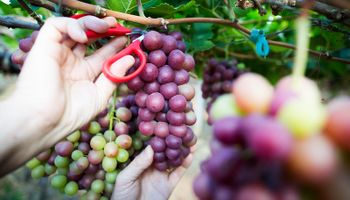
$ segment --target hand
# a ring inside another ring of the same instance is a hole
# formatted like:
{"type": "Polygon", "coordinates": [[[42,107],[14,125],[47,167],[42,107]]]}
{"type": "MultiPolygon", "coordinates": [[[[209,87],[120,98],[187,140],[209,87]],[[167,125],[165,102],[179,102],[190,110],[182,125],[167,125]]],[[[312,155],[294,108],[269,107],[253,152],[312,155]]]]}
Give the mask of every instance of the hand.
{"type": "MultiPolygon", "coordinates": [[[[0,137],[0,141],[10,140],[11,143],[1,147],[0,162],[8,164],[3,168],[9,168],[17,166],[41,151],[50,147],[67,135],[90,120],[105,107],[117,85],[110,81],[101,73],[102,64],[107,58],[115,54],[122,49],[127,41],[125,37],[116,38],[89,56],[85,57],[86,45],[89,41],[85,33],[86,28],[98,32],[105,32],[116,23],[114,18],[99,19],[91,16],[87,16],[78,20],[60,17],[48,19],[41,29],[33,46],[26,58],[13,95],[3,102],[0,114],[0,126],[5,128],[0,137]],[[20,132],[18,127],[24,128],[20,132]],[[13,123],[10,127],[9,122],[13,123]],[[15,148],[19,146],[23,148],[15,148]]],[[[123,76],[134,62],[133,56],[126,56],[112,65],[112,72],[118,76],[123,76]]]]}
{"type": "Polygon", "coordinates": [[[153,160],[153,156],[154,152],[150,146],[147,146],[145,150],[136,157],[125,169],[121,171],[117,178],[114,191],[112,197],[113,200],[129,200],[142,199],[146,200],[150,199],[155,200],[164,200],[168,199],[171,193],[192,162],[192,153],[187,156],[181,166],[175,169],[171,173],[166,172],[162,172],[155,169],[151,167],[153,160]]]}

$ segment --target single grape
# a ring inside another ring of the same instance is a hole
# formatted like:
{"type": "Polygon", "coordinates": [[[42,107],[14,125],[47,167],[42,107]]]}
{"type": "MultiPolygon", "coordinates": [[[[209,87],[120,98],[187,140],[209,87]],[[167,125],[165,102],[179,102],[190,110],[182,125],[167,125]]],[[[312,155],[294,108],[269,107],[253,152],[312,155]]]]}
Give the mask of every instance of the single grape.
{"type": "Polygon", "coordinates": [[[89,165],[89,163],[88,158],[84,157],[80,157],[82,158],[79,158],[76,162],[77,167],[81,170],[85,170],[89,165]]]}
{"type": "Polygon", "coordinates": [[[71,196],[75,195],[78,191],[79,187],[77,183],[75,181],[72,181],[68,182],[64,189],[65,193],[66,194],[70,196],[71,196]]]}
{"type": "Polygon", "coordinates": [[[195,113],[192,111],[190,111],[186,113],[186,125],[191,126],[195,124],[197,119],[195,113]]]}
{"type": "Polygon", "coordinates": [[[164,35],[162,38],[163,44],[162,51],[167,54],[171,52],[171,51],[176,49],[177,47],[177,42],[175,38],[171,36],[167,35],[164,35]]]}
{"type": "Polygon", "coordinates": [[[146,104],[147,109],[148,109],[152,112],[157,113],[155,112],[159,112],[163,109],[164,105],[164,100],[165,102],[163,95],[160,93],[156,92],[156,93],[151,94],[147,97],[146,104]]]}
{"type": "Polygon", "coordinates": [[[162,39],[162,35],[159,33],[155,31],[150,31],[146,34],[145,35],[142,43],[145,48],[151,51],[154,50],[162,48],[163,44],[162,39]]]}
{"type": "Polygon", "coordinates": [[[151,112],[149,109],[145,108],[140,108],[138,114],[139,118],[143,121],[152,121],[155,117],[155,113],[151,112]]]}
{"type": "Polygon", "coordinates": [[[169,125],[169,130],[170,134],[172,134],[178,137],[182,137],[181,138],[185,136],[187,131],[187,126],[185,125],[176,126],[174,125],[169,125]]]}
{"type": "Polygon", "coordinates": [[[88,167],[85,171],[85,173],[93,174],[97,172],[99,168],[99,165],[95,165],[91,163],[90,163],[88,167]]]}
{"type": "Polygon", "coordinates": [[[237,200],[239,200],[256,199],[273,200],[275,199],[274,195],[265,187],[261,185],[255,184],[250,184],[243,187],[237,191],[237,196],[236,194],[237,200]]]}
{"type": "Polygon", "coordinates": [[[128,125],[124,122],[123,122],[119,121],[121,122],[116,122],[114,127],[114,131],[117,136],[125,134],[128,134],[129,130],[129,129],[128,125]]]}
{"type": "Polygon", "coordinates": [[[120,148],[119,151],[117,158],[118,162],[123,163],[125,163],[129,158],[129,154],[127,150],[123,149],[120,148]]]}
{"type": "Polygon", "coordinates": [[[31,173],[31,177],[35,179],[38,179],[44,176],[45,174],[45,169],[43,165],[40,165],[36,166],[36,167],[32,169],[31,173]]]}
{"type": "Polygon", "coordinates": [[[107,172],[111,172],[115,170],[117,166],[117,160],[114,158],[108,157],[104,157],[102,163],[102,168],[107,172]]]}
{"type": "Polygon", "coordinates": [[[166,83],[173,82],[175,79],[175,73],[171,67],[167,65],[162,66],[164,67],[159,68],[159,74],[157,80],[160,84],[164,84],[166,83]]]}
{"type": "Polygon", "coordinates": [[[168,159],[170,160],[174,160],[180,157],[182,153],[183,152],[179,149],[177,149],[167,148],[165,151],[165,153],[168,159]]]}
{"type": "Polygon", "coordinates": [[[214,122],[213,127],[213,132],[215,137],[221,142],[225,144],[236,144],[242,141],[242,136],[240,130],[240,124],[241,122],[239,118],[235,117],[226,117],[221,119],[214,122]]]}
{"type": "Polygon", "coordinates": [[[207,169],[209,173],[214,179],[218,181],[222,181],[231,179],[232,171],[236,170],[235,169],[238,165],[239,157],[239,153],[237,149],[231,148],[222,148],[217,151],[216,154],[209,159],[207,165],[207,169]]]}
{"type": "Polygon", "coordinates": [[[56,167],[60,168],[64,168],[68,166],[69,164],[69,159],[67,157],[63,157],[59,155],[55,158],[54,162],[56,167]]]}
{"type": "Polygon", "coordinates": [[[19,40],[19,49],[26,53],[30,51],[33,45],[33,41],[32,38],[28,37],[30,38],[26,38],[19,40]]]}
{"type": "Polygon", "coordinates": [[[185,113],[181,112],[175,112],[171,110],[167,113],[166,118],[167,116],[167,121],[172,125],[178,126],[184,124],[186,120],[186,118],[185,113]]]}
{"type": "Polygon", "coordinates": [[[167,83],[160,86],[160,93],[163,95],[165,99],[169,99],[175,95],[178,94],[179,90],[179,89],[175,83],[171,82],[169,83],[167,83]]]}
{"type": "Polygon", "coordinates": [[[148,83],[146,83],[143,89],[147,94],[151,94],[159,91],[160,89],[160,85],[155,79],[155,81],[148,83]]]}
{"type": "Polygon", "coordinates": [[[83,142],[78,145],[78,150],[80,150],[82,152],[86,155],[88,154],[91,149],[89,144],[85,142],[83,142]]]}
{"type": "Polygon", "coordinates": [[[117,109],[116,112],[116,117],[122,121],[125,122],[129,121],[132,117],[132,113],[131,112],[128,108],[122,107],[121,107],[117,109]]]}
{"type": "Polygon", "coordinates": [[[142,80],[147,82],[151,82],[155,80],[156,80],[157,77],[159,72],[158,71],[157,65],[156,67],[155,65],[151,63],[147,63],[145,67],[141,73],[140,72],[140,76],[142,80]]]}
{"type": "Polygon", "coordinates": [[[26,167],[30,168],[28,169],[33,169],[42,163],[36,158],[33,158],[26,163],[26,167]]]}
{"type": "Polygon", "coordinates": [[[192,100],[194,98],[195,94],[195,90],[192,85],[188,84],[182,84],[184,85],[180,85],[178,88],[179,90],[179,94],[183,95],[186,99],[188,101],[192,100]]]}
{"type": "Polygon", "coordinates": [[[182,141],[184,144],[188,144],[191,143],[192,139],[193,141],[194,135],[194,134],[191,128],[187,127],[187,129],[186,133],[182,139],[182,141]]]}
{"type": "Polygon", "coordinates": [[[182,69],[183,64],[185,59],[185,54],[180,50],[176,49],[172,51],[171,51],[168,56],[168,62],[169,66],[173,68],[174,70],[178,70],[182,69]]]}
{"type": "Polygon", "coordinates": [[[175,31],[171,32],[168,34],[170,35],[176,39],[176,40],[181,41],[182,40],[182,36],[181,32],[175,31]]]}
{"type": "Polygon", "coordinates": [[[157,122],[157,123],[154,130],[155,135],[161,138],[164,138],[168,136],[169,134],[169,128],[167,123],[165,122],[157,122]]]}
{"type": "Polygon", "coordinates": [[[155,152],[161,152],[165,151],[166,147],[166,143],[165,143],[164,139],[158,137],[154,137],[150,140],[150,144],[152,148],[155,152]]]}
{"type": "Polygon", "coordinates": [[[93,135],[87,132],[83,131],[81,133],[80,141],[83,142],[89,143],[93,135]]]}
{"type": "Polygon", "coordinates": [[[96,165],[101,163],[104,156],[104,154],[103,150],[91,150],[88,154],[88,159],[90,163],[96,165]]]}
{"type": "Polygon", "coordinates": [[[153,157],[155,162],[162,162],[166,161],[166,156],[164,152],[156,152],[154,153],[154,157],[153,157]]]}
{"type": "Polygon", "coordinates": [[[148,56],[148,58],[149,62],[150,62],[156,66],[159,67],[164,66],[167,60],[167,58],[165,54],[162,50],[157,50],[150,52],[148,56]]]}
{"type": "Polygon", "coordinates": [[[56,176],[52,177],[51,182],[52,187],[59,189],[64,188],[67,182],[67,177],[63,175],[54,175],[56,176]]]}
{"type": "Polygon", "coordinates": [[[160,122],[167,122],[166,115],[166,113],[157,113],[156,118],[157,121],[160,122]]]}
{"type": "Polygon", "coordinates": [[[128,135],[121,135],[117,137],[115,142],[116,142],[117,145],[121,148],[125,149],[129,149],[131,147],[132,143],[132,138],[128,135]]]}
{"type": "Polygon", "coordinates": [[[180,51],[185,52],[186,50],[186,44],[182,41],[177,41],[177,49],[182,50],[180,51]]]}
{"type": "Polygon", "coordinates": [[[187,102],[185,97],[181,95],[176,95],[171,98],[170,98],[169,102],[169,106],[172,111],[177,112],[184,112],[186,107],[187,102]]]}
{"type": "Polygon", "coordinates": [[[140,90],[144,87],[144,83],[139,76],[136,76],[136,77],[127,82],[127,85],[129,89],[134,91],[135,92],[139,91],[140,90]]]}
{"type": "Polygon", "coordinates": [[[114,141],[116,137],[116,135],[114,131],[112,130],[106,130],[104,133],[104,137],[106,141],[114,141]]]}
{"type": "Polygon", "coordinates": [[[139,128],[140,132],[144,135],[148,135],[148,136],[153,134],[154,132],[155,125],[153,121],[149,122],[146,122],[142,121],[141,123],[140,121],[139,128]]]}
{"type": "Polygon", "coordinates": [[[72,152],[74,148],[72,143],[69,141],[62,141],[58,143],[55,146],[55,151],[56,151],[58,155],[63,156],[70,156],[70,155],[72,152]]]}
{"type": "Polygon", "coordinates": [[[180,85],[188,83],[190,78],[188,72],[186,70],[182,69],[175,72],[175,78],[174,80],[177,85],[180,85]]]}
{"type": "Polygon", "coordinates": [[[187,72],[188,70],[188,72],[193,70],[195,66],[195,61],[193,57],[194,56],[188,55],[190,54],[185,54],[185,59],[183,65],[183,70],[184,68],[187,72]]]}
{"type": "Polygon", "coordinates": [[[107,172],[105,175],[105,179],[107,183],[109,183],[114,184],[118,175],[118,171],[117,170],[113,170],[115,171],[107,172]]]}
{"type": "MultiPolygon", "coordinates": [[[[118,152],[118,145],[112,141],[113,142],[109,142],[105,145],[104,150],[104,154],[108,157],[109,157],[113,158],[117,156],[118,152]]],[[[119,135],[118,137],[120,137],[119,135]]]]}
{"type": "Polygon", "coordinates": [[[99,151],[97,150],[103,150],[104,146],[106,145],[106,141],[104,137],[101,135],[96,135],[92,137],[90,143],[90,147],[91,145],[92,149],[99,151]]]}
{"type": "Polygon", "coordinates": [[[215,183],[213,179],[206,173],[203,173],[203,172],[196,177],[193,183],[193,188],[194,192],[199,199],[204,200],[208,200],[212,199],[212,195],[214,194],[215,188],[215,183]]]}
{"type": "Polygon", "coordinates": [[[212,106],[210,110],[210,116],[214,121],[217,120],[227,117],[232,116],[238,116],[240,113],[239,109],[237,107],[234,97],[230,94],[225,94],[216,99],[212,106]]]}
{"type": "Polygon", "coordinates": [[[67,140],[68,140],[73,143],[77,142],[78,140],[79,142],[80,136],[81,135],[79,130],[76,131],[67,136],[67,140]]]}
{"type": "Polygon", "coordinates": [[[135,96],[135,101],[137,105],[138,106],[142,108],[146,106],[146,100],[148,96],[145,92],[141,91],[138,91],[135,96]]]}
{"type": "Polygon", "coordinates": [[[104,189],[104,182],[102,180],[96,179],[98,180],[94,180],[91,185],[91,190],[94,192],[98,193],[102,193],[104,189]]]}
{"type": "Polygon", "coordinates": [[[91,184],[94,180],[95,179],[93,175],[91,174],[86,174],[79,180],[78,184],[80,184],[78,185],[85,189],[89,189],[91,185],[91,184]]]}
{"type": "Polygon", "coordinates": [[[88,131],[90,134],[96,134],[100,132],[101,131],[101,127],[99,123],[95,121],[91,121],[89,126],[88,131]]]}
{"type": "Polygon", "coordinates": [[[56,172],[56,167],[47,163],[46,163],[44,167],[45,167],[45,173],[48,175],[50,175],[56,172]]]}
{"type": "Polygon", "coordinates": [[[176,136],[172,135],[168,135],[165,139],[165,144],[166,142],[167,147],[174,149],[176,149],[180,148],[180,147],[182,144],[182,139],[176,136]]]}
{"type": "Polygon", "coordinates": [[[143,143],[141,139],[139,138],[133,138],[132,141],[132,146],[134,150],[141,150],[143,146],[143,143]]]}
{"type": "Polygon", "coordinates": [[[57,156],[57,153],[56,152],[52,152],[52,155],[51,153],[50,157],[47,162],[48,163],[51,165],[54,165],[54,161],[57,156]]]}
{"type": "Polygon", "coordinates": [[[168,165],[167,162],[155,162],[154,165],[155,168],[160,171],[166,171],[168,169],[168,165]]]}

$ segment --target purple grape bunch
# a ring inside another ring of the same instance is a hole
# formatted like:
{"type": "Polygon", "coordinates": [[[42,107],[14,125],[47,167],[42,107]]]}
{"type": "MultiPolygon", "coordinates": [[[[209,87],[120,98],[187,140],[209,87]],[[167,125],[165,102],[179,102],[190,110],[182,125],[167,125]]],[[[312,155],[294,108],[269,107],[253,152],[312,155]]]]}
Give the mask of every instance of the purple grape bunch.
{"type": "MultiPolygon", "coordinates": [[[[189,71],[194,70],[195,62],[191,55],[184,53],[186,48],[180,32],[172,32],[168,34],[164,34],[154,31],[150,31],[145,36],[142,44],[147,54],[148,61],[142,73],[133,79],[127,84],[130,90],[136,91],[135,98],[135,102],[139,108],[138,113],[138,128],[141,134],[152,137],[149,142],[155,153],[154,156],[154,167],[161,171],[180,166],[185,158],[190,152],[190,147],[194,145],[196,141],[196,137],[189,126],[193,125],[196,121],[196,117],[193,110],[191,101],[195,94],[194,88],[189,83],[190,78],[189,71]]],[[[137,67],[137,60],[135,65],[137,67]]]]}
{"type": "Polygon", "coordinates": [[[198,198],[202,200],[210,199],[221,200],[238,199],[236,200],[255,199],[291,199],[296,200],[300,199],[295,187],[284,178],[283,166],[288,156],[291,149],[293,140],[288,130],[275,119],[271,117],[256,114],[252,114],[244,117],[230,116],[217,120],[213,124],[213,139],[210,145],[212,155],[201,164],[201,171],[194,181],[193,186],[194,191],[198,198]]]}
{"type": "Polygon", "coordinates": [[[223,94],[232,92],[232,87],[233,81],[239,77],[243,72],[243,71],[237,68],[238,61],[234,59],[227,61],[226,60],[220,61],[212,57],[208,62],[205,68],[203,78],[203,82],[201,87],[202,93],[202,97],[208,100],[207,112],[208,110],[208,113],[211,105],[217,98],[223,94]]]}

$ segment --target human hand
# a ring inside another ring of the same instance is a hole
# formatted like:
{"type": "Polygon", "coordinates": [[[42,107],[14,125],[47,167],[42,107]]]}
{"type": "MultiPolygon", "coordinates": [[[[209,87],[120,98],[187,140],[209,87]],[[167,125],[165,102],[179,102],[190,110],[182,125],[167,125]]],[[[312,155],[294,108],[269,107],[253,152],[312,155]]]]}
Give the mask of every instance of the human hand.
{"type": "MultiPolygon", "coordinates": [[[[50,147],[71,132],[85,124],[107,105],[108,100],[116,88],[116,84],[107,79],[101,72],[102,65],[105,60],[115,54],[123,48],[128,40],[124,37],[116,38],[89,56],[85,56],[86,50],[86,45],[89,41],[85,33],[86,28],[101,33],[105,32],[111,27],[115,25],[115,19],[108,17],[102,20],[92,16],[87,16],[78,20],[60,17],[48,19],[41,29],[35,42],[28,55],[23,54],[26,58],[14,92],[3,104],[3,110],[0,114],[0,118],[7,118],[7,122],[17,121],[13,129],[8,128],[11,136],[3,133],[0,137],[1,141],[11,140],[12,148],[1,148],[3,155],[11,155],[15,163],[9,162],[8,156],[3,156],[2,161],[6,160],[9,166],[18,165],[41,151],[50,147]],[[20,121],[27,124],[24,131],[18,131],[18,126],[21,126],[20,121]],[[19,145],[23,150],[13,148],[19,145]]],[[[118,76],[123,76],[134,62],[133,56],[126,56],[112,65],[111,71],[118,76]]]]}
{"type": "MultiPolygon", "coordinates": [[[[152,165],[154,152],[150,146],[147,146],[143,152],[138,155],[127,167],[120,172],[117,178],[114,191],[112,197],[113,200],[129,200],[142,199],[146,200],[150,199],[155,200],[163,200],[168,199],[171,193],[181,178],[185,173],[187,169],[190,165],[193,157],[191,153],[185,158],[183,164],[171,172],[162,172],[150,166],[152,165]]],[[[193,148],[190,150],[193,151],[193,148]]]]}

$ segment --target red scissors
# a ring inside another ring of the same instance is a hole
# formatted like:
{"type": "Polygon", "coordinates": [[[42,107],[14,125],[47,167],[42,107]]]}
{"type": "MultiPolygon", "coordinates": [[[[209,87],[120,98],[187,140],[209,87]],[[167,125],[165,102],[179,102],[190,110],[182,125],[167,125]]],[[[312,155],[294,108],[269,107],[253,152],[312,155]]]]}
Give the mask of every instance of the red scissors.
{"type": "MultiPolygon", "coordinates": [[[[121,83],[129,81],[138,75],[142,72],[146,64],[147,59],[140,46],[144,36],[142,33],[141,36],[136,39],[132,41],[130,45],[115,55],[109,58],[104,62],[103,66],[102,71],[107,78],[112,81],[116,83],[121,83]],[[114,75],[111,71],[111,65],[119,59],[127,55],[131,55],[134,54],[140,59],[140,64],[135,71],[128,75],[123,77],[119,77],[114,75]]],[[[111,28],[105,33],[99,33],[89,30],[85,31],[88,38],[99,38],[111,36],[122,36],[129,35],[133,34],[131,30],[117,23],[115,27],[111,28]]],[[[70,18],[78,19],[88,14],[77,14],[79,15],[74,15],[70,18]]]]}

